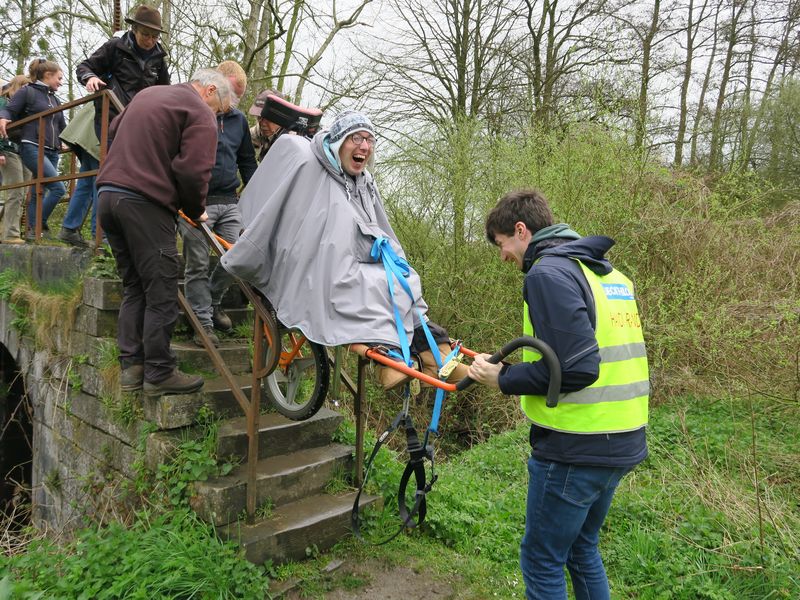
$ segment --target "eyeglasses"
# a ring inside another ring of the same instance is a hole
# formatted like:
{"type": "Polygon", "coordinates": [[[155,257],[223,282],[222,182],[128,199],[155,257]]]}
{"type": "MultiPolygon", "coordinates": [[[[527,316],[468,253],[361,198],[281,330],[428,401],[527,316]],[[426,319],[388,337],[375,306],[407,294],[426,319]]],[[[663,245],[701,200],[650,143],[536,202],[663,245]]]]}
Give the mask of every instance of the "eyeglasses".
{"type": "Polygon", "coordinates": [[[156,40],[160,39],[160,33],[155,31],[149,30],[138,29],[137,32],[140,35],[145,38],[156,40]]]}
{"type": "Polygon", "coordinates": [[[360,146],[365,140],[370,148],[374,147],[377,141],[375,137],[369,136],[365,136],[358,133],[353,134],[349,137],[355,145],[360,146]]]}

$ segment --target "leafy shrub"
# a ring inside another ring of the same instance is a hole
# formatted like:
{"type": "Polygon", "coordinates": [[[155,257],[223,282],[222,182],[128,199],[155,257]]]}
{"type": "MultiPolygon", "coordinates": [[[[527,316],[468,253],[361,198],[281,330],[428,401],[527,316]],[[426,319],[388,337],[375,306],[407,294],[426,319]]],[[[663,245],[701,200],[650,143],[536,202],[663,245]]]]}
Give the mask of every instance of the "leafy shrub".
{"type": "Polygon", "coordinates": [[[263,568],[256,567],[239,556],[233,544],[220,542],[210,527],[188,511],[175,511],[157,515],[139,513],[133,525],[128,528],[116,522],[103,529],[88,529],[81,532],[73,542],[60,547],[48,540],[33,541],[25,554],[0,557],[0,591],[5,584],[15,598],[35,598],[34,592],[41,592],[46,598],[126,599],[187,598],[265,598],[268,579],[263,568]]]}
{"type": "MultiPolygon", "coordinates": [[[[521,274],[498,260],[497,250],[483,239],[483,218],[500,195],[513,188],[539,187],[549,199],[557,219],[567,222],[584,235],[605,234],[618,241],[609,254],[613,264],[632,278],[637,287],[650,360],[655,399],[688,392],[716,394],[758,392],[797,398],[799,393],[800,284],[795,265],[800,254],[800,232],[796,226],[800,207],[795,200],[778,211],[768,211],[769,185],[753,174],[733,174],[710,183],[684,172],[674,172],[639,158],[623,139],[594,125],[575,125],[559,131],[528,131],[494,140],[472,125],[460,136],[427,142],[417,137],[412,148],[401,148],[380,174],[391,220],[412,264],[420,273],[431,317],[472,348],[489,352],[521,333],[521,274]],[[453,206],[464,203],[464,239],[457,239],[453,206]],[[469,161],[463,160],[454,145],[470,145],[469,161]],[[452,182],[463,180],[467,184],[458,190],[452,182]]],[[[462,393],[451,407],[452,431],[471,431],[481,440],[489,432],[512,428],[520,418],[512,403],[496,394],[477,402],[462,393]]]]}

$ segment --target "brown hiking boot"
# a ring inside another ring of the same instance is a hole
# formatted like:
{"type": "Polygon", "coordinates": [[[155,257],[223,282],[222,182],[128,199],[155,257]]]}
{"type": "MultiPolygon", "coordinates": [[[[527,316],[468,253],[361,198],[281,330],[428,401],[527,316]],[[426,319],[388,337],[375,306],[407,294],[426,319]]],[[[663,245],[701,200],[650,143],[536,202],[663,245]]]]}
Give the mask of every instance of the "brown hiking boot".
{"type": "MultiPolygon", "coordinates": [[[[214,330],[212,326],[204,326],[203,329],[206,335],[211,343],[214,347],[219,347],[220,341],[214,330]]],[[[198,332],[193,337],[193,341],[197,347],[204,347],[203,341],[198,332]]]]}
{"type": "Polygon", "coordinates": [[[120,378],[120,385],[123,392],[133,392],[142,389],[144,373],[144,366],[140,364],[134,365],[122,370],[120,378]]]}
{"type": "MultiPolygon", "coordinates": [[[[385,390],[389,390],[397,386],[410,380],[410,376],[390,367],[381,364],[375,361],[375,375],[378,382],[385,390]]],[[[357,343],[349,345],[349,349],[353,351],[366,358],[366,352],[370,349],[370,345],[357,343]]]]}
{"type": "Polygon", "coordinates": [[[214,328],[225,333],[232,331],[233,327],[232,320],[220,306],[215,304],[212,308],[212,320],[214,328]]]}
{"type": "MultiPolygon", "coordinates": [[[[422,371],[427,374],[438,379],[439,377],[439,371],[434,357],[432,351],[427,350],[420,353],[419,357],[422,364],[422,371]]],[[[467,365],[459,362],[447,378],[446,381],[450,383],[455,383],[466,377],[469,369],[467,365]]],[[[448,344],[438,344],[442,361],[450,353],[451,349],[448,344]]]]}
{"type": "Polygon", "coordinates": [[[144,393],[150,395],[175,394],[186,394],[194,392],[198,390],[203,386],[204,382],[201,376],[186,374],[176,368],[169,377],[159,382],[153,383],[145,381],[143,385],[144,393]]]}

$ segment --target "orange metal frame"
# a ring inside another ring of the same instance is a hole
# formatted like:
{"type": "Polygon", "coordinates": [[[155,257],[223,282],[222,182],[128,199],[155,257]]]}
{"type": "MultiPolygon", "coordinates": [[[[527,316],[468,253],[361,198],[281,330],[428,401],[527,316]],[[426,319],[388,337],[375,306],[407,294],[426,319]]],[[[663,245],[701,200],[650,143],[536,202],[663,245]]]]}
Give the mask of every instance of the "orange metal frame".
{"type": "MultiPolygon", "coordinates": [[[[446,382],[417,370],[387,356],[375,348],[370,348],[365,353],[366,358],[374,361],[398,371],[404,374],[419,380],[424,383],[448,392],[456,392],[456,384],[446,382]]],[[[473,359],[478,353],[462,346],[460,352],[473,359]]]]}

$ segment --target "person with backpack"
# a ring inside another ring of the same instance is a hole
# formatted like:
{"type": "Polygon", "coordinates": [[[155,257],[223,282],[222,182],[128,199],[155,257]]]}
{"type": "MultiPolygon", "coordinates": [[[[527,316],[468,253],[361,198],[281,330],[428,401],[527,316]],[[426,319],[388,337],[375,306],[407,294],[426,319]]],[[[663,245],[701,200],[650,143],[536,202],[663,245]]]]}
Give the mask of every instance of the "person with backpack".
{"type": "MultiPolygon", "coordinates": [[[[6,128],[9,123],[60,106],[61,102],[55,94],[63,82],[63,71],[57,63],[43,58],[38,58],[33,60],[29,66],[29,78],[31,83],[17,91],[5,107],[0,110],[0,137],[8,138],[6,128]]],[[[19,144],[22,163],[30,170],[34,177],[58,177],[59,151],[61,147],[60,134],[67,125],[62,112],[54,112],[43,119],[44,133],[44,154],[43,171],[40,175],[38,168],[40,118],[23,125],[19,144]]],[[[66,188],[61,181],[44,184],[46,192],[43,199],[41,220],[43,232],[49,232],[47,221],[54,208],[66,193],[66,188]]],[[[28,208],[28,237],[32,239],[36,221],[36,195],[31,193],[28,208]]]]}
{"type": "MultiPolygon", "coordinates": [[[[26,188],[21,186],[7,191],[6,201],[2,213],[2,225],[0,229],[0,242],[7,244],[24,244],[24,240],[20,236],[20,215],[26,188]]],[[[3,138],[0,141],[0,171],[3,186],[21,183],[30,178],[30,171],[23,165],[19,152],[19,145],[11,140],[3,138]]],[[[30,83],[26,75],[17,75],[4,85],[0,94],[0,110],[5,107],[12,96],[22,87],[30,83]]]]}
{"type": "MultiPolygon", "coordinates": [[[[94,176],[81,178],[76,181],[63,221],[61,229],[57,236],[59,240],[79,248],[88,248],[91,244],[82,237],[80,230],[88,212],[91,208],[91,234],[94,239],[96,232],[96,215],[98,195],[94,176]]],[[[86,103],[71,119],[61,136],[61,140],[72,149],[80,163],[80,174],[99,168],[100,146],[93,126],[95,111],[94,103],[86,103]]]]}

